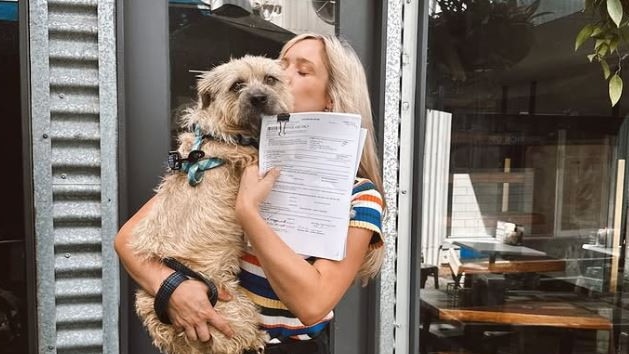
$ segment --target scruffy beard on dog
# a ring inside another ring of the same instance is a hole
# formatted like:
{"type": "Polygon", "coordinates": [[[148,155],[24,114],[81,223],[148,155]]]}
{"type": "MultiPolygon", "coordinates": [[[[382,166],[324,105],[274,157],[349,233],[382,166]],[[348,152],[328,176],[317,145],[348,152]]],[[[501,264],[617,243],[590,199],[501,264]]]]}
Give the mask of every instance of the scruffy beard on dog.
{"type": "Polygon", "coordinates": [[[201,148],[206,157],[214,157],[224,160],[224,165],[203,172],[201,181],[194,186],[190,184],[186,173],[173,171],[165,175],[156,191],[155,203],[147,216],[134,227],[131,248],[141,259],[160,259],[172,257],[211,280],[231,294],[233,299],[225,302],[217,301],[215,310],[228,321],[235,334],[230,340],[214,328],[210,327],[211,340],[207,342],[189,341],[184,332],[178,331],[173,326],[161,323],[154,310],[154,297],[140,289],[136,295],[136,311],[157,347],[163,352],[171,354],[228,354],[241,353],[246,350],[262,350],[267,335],[259,329],[259,313],[252,301],[238,290],[239,259],[245,246],[243,232],[236,219],[234,209],[242,171],[247,166],[257,162],[257,148],[238,144],[238,137],[259,137],[260,115],[273,115],[292,110],[292,99],[280,66],[275,60],[254,56],[246,56],[218,66],[203,75],[197,83],[198,104],[183,117],[183,123],[189,131],[178,135],[178,152],[183,157],[188,156],[195,143],[195,127],[210,138],[204,139],[201,148]]]}

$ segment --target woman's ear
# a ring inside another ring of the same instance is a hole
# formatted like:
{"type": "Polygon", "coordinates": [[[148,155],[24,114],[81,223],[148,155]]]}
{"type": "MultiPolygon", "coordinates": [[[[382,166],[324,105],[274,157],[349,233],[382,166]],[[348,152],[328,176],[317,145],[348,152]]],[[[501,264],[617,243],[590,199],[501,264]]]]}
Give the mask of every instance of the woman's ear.
{"type": "Polygon", "coordinates": [[[332,111],[334,106],[334,104],[331,98],[328,98],[325,108],[325,111],[332,111]]]}

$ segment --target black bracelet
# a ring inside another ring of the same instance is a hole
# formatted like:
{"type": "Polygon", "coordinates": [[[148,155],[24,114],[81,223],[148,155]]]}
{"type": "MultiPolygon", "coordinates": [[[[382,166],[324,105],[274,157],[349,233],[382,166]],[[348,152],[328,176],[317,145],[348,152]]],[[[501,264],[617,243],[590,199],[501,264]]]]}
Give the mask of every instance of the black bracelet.
{"type": "Polygon", "coordinates": [[[212,306],[215,306],[218,300],[218,292],[217,288],[213,282],[209,279],[199,272],[194,271],[175,259],[170,257],[162,258],[162,262],[172,269],[178,272],[182,273],[188,277],[196,279],[205,283],[208,288],[208,298],[212,306]]]}
{"type": "Polygon", "coordinates": [[[166,278],[162,283],[155,297],[154,302],[154,309],[157,316],[160,321],[165,324],[171,324],[171,322],[167,312],[169,300],[172,294],[179,285],[184,281],[188,280],[189,278],[181,272],[175,271],[166,278]]]}

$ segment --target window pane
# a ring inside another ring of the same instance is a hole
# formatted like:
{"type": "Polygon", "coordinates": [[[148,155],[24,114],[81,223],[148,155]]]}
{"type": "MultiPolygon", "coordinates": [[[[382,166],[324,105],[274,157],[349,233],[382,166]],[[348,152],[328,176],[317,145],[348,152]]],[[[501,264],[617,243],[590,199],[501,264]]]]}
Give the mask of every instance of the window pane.
{"type": "Polygon", "coordinates": [[[0,278],[0,349],[8,354],[27,353],[28,333],[26,310],[26,296],[25,253],[24,208],[23,201],[24,195],[22,175],[22,130],[21,115],[19,37],[18,1],[0,1],[0,79],[0,117],[3,123],[0,139],[0,149],[3,153],[3,163],[7,168],[3,178],[8,188],[3,189],[3,199],[11,203],[11,207],[0,213],[0,268],[4,272],[0,278]]]}
{"type": "MultiPolygon", "coordinates": [[[[433,351],[463,347],[471,351],[515,353],[525,345],[527,352],[553,353],[570,347],[573,353],[607,353],[607,347],[616,345],[627,336],[622,334],[627,309],[614,300],[618,295],[625,299],[621,254],[624,250],[624,231],[625,165],[629,101],[626,95],[612,108],[600,65],[586,59],[595,42],[591,41],[575,52],[575,37],[591,18],[582,12],[583,1],[493,1],[439,0],[430,2],[425,162],[428,178],[424,183],[422,208],[432,210],[423,217],[429,231],[422,234],[423,262],[440,267],[439,289],[422,289],[423,319],[433,318],[432,326],[425,328],[423,345],[433,351]]],[[[434,283],[427,280],[425,288],[435,288],[434,283]]]]}
{"type": "Polygon", "coordinates": [[[284,43],[298,33],[313,31],[320,33],[334,33],[335,11],[335,1],[236,0],[224,1],[170,0],[169,6],[170,49],[171,67],[171,89],[172,129],[174,138],[178,127],[178,119],[182,110],[196,102],[196,78],[200,73],[229,60],[246,54],[261,55],[273,58],[277,57],[284,43]]]}

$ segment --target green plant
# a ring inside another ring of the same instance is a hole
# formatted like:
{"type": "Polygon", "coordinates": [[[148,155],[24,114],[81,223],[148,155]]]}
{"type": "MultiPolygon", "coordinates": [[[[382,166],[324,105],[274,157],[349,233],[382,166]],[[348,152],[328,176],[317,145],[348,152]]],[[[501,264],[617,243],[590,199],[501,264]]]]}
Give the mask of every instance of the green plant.
{"type": "Polygon", "coordinates": [[[590,62],[598,61],[602,67],[604,79],[608,81],[610,102],[612,106],[616,105],[620,99],[623,89],[623,81],[621,77],[622,63],[626,55],[623,51],[623,45],[627,44],[629,32],[629,18],[626,13],[629,8],[629,0],[586,0],[584,12],[592,15],[593,21],[585,25],[576,36],[575,45],[575,51],[579,49],[584,43],[590,40],[594,41],[594,50],[586,56],[590,62]]]}

